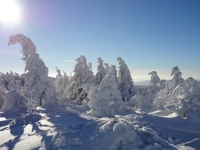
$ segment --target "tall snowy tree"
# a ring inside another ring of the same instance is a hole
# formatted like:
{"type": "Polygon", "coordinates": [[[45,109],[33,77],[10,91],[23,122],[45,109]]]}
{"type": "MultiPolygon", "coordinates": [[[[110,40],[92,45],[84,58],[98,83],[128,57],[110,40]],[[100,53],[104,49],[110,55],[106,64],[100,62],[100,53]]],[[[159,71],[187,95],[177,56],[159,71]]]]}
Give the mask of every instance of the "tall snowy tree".
{"type": "Polygon", "coordinates": [[[83,85],[91,84],[92,83],[91,72],[87,64],[87,60],[86,60],[85,56],[80,56],[77,60],[76,58],[77,64],[75,66],[74,71],[74,75],[72,80],[73,80],[67,91],[68,95],[68,98],[74,100],[76,104],[81,104],[83,99],[87,96],[87,94],[85,90],[84,92],[83,85]]]}
{"type": "Polygon", "coordinates": [[[107,63],[104,63],[105,69],[105,74],[108,74],[110,72],[111,68],[107,63]]]}
{"type": "Polygon", "coordinates": [[[83,84],[90,83],[92,82],[91,76],[91,72],[87,64],[87,60],[86,60],[85,56],[80,56],[77,60],[76,58],[77,64],[75,66],[74,71],[74,75],[73,80],[76,86],[83,84]]]}
{"type": "Polygon", "coordinates": [[[176,88],[176,87],[184,82],[184,79],[182,77],[182,72],[180,72],[179,68],[176,66],[172,68],[171,72],[171,76],[173,76],[172,83],[172,85],[171,85],[173,89],[176,88]]]}
{"type": "Polygon", "coordinates": [[[105,69],[103,65],[103,61],[99,56],[97,59],[98,66],[97,67],[97,71],[95,79],[95,84],[98,84],[96,85],[100,84],[100,83],[104,77],[105,75],[105,69]]]}
{"type": "Polygon", "coordinates": [[[64,76],[63,77],[63,86],[65,90],[68,84],[69,86],[69,79],[67,74],[64,70],[63,72],[64,76]]]}
{"type": "Polygon", "coordinates": [[[27,87],[28,81],[29,79],[30,83],[30,88],[31,96],[35,103],[35,105],[41,105],[42,103],[42,99],[44,98],[47,91],[46,83],[48,75],[48,69],[45,65],[41,58],[40,58],[39,54],[36,53],[36,48],[32,41],[28,38],[22,34],[18,34],[14,36],[11,36],[9,40],[9,45],[18,43],[21,44],[22,48],[22,50],[21,52],[23,56],[22,59],[25,63],[25,83],[27,87]]]}
{"type": "Polygon", "coordinates": [[[118,83],[118,89],[119,87],[118,78],[117,77],[117,73],[116,66],[115,65],[111,65],[110,70],[110,72],[114,75],[117,85],[118,83]]]}
{"type": "Polygon", "coordinates": [[[95,78],[94,80],[94,74],[92,70],[92,63],[90,62],[89,61],[88,65],[90,72],[90,74],[92,82],[94,82],[95,78]]]}
{"type": "Polygon", "coordinates": [[[130,99],[135,93],[134,83],[133,82],[130,71],[124,61],[121,57],[118,57],[117,59],[119,63],[118,78],[119,85],[122,96],[122,97],[124,101],[130,99]]]}
{"type": "Polygon", "coordinates": [[[157,87],[160,82],[160,78],[158,76],[156,71],[153,71],[147,74],[151,75],[150,80],[149,87],[148,91],[150,92],[148,93],[154,94],[158,91],[158,87],[157,87]]]}

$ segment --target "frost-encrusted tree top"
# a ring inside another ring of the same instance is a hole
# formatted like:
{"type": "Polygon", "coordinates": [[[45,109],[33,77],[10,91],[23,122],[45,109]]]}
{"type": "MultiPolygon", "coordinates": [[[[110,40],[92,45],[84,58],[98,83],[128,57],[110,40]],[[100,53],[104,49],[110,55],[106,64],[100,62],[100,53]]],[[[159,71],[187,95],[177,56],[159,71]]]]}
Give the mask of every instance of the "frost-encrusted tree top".
{"type": "Polygon", "coordinates": [[[22,34],[16,34],[15,36],[11,36],[9,40],[9,44],[8,45],[20,43],[18,44],[21,44],[22,48],[21,52],[23,56],[22,59],[26,62],[25,71],[28,71],[35,72],[36,69],[37,71],[37,67],[39,67],[38,69],[44,73],[46,77],[48,74],[48,69],[45,65],[41,58],[40,58],[39,54],[36,53],[36,47],[32,41],[28,38],[22,34]]]}
{"type": "Polygon", "coordinates": [[[23,58],[21,58],[25,61],[27,61],[27,60],[31,54],[35,54],[36,52],[36,48],[32,41],[30,41],[32,40],[28,38],[22,34],[18,34],[14,36],[11,36],[9,40],[9,44],[8,45],[12,44],[16,44],[17,43],[21,44],[22,48],[22,49],[21,53],[23,54],[23,58]]]}
{"type": "Polygon", "coordinates": [[[119,63],[118,78],[119,85],[121,93],[122,93],[122,97],[124,100],[130,96],[133,96],[134,94],[134,86],[131,75],[130,71],[124,61],[121,57],[118,57],[117,59],[119,63]]]}

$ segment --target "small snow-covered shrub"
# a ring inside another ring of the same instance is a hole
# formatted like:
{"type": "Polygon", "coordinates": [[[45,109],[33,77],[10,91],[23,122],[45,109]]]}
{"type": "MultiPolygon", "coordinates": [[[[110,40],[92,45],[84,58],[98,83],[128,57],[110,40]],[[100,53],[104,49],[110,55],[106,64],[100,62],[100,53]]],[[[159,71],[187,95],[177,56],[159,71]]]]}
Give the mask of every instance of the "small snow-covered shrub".
{"type": "Polygon", "coordinates": [[[90,100],[89,103],[90,110],[89,114],[94,115],[98,117],[104,117],[102,116],[110,117],[114,116],[114,115],[123,111],[124,106],[124,102],[122,101],[121,94],[118,88],[118,85],[115,79],[116,79],[114,74],[110,73],[104,77],[99,86],[100,87],[94,87],[91,91],[89,95],[90,100]]]}
{"type": "Polygon", "coordinates": [[[3,111],[7,111],[18,107],[18,108],[22,108],[25,109],[26,107],[27,99],[21,94],[17,91],[15,90],[10,90],[6,95],[5,101],[4,104],[2,108],[3,111]]]}
{"type": "Polygon", "coordinates": [[[152,100],[147,98],[144,96],[140,94],[137,94],[133,96],[128,102],[129,106],[132,106],[133,108],[140,109],[146,111],[150,111],[152,107],[152,100]]]}
{"type": "Polygon", "coordinates": [[[0,109],[3,107],[6,95],[6,91],[4,87],[0,85],[0,109]]]}
{"type": "Polygon", "coordinates": [[[199,87],[198,82],[191,77],[190,77],[186,79],[183,85],[180,85],[174,90],[173,95],[174,98],[179,99],[178,103],[176,104],[178,109],[177,111],[183,118],[187,118],[187,117],[189,113],[189,117],[192,119],[191,117],[195,117],[193,119],[194,121],[197,116],[200,117],[200,85],[199,87]]]}

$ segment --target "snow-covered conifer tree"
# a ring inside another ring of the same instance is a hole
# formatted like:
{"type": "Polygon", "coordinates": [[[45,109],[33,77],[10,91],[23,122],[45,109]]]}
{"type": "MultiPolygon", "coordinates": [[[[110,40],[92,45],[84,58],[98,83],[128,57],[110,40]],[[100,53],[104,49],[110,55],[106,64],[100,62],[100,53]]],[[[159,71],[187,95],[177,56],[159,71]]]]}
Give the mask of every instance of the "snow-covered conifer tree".
{"type": "Polygon", "coordinates": [[[153,94],[157,93],[158,89],[158,87],[157,87],[160,82],[160,78],[158,76],[156,71],[153,71],[147,74],[151,75],[149,86],[149,90],[148,88],[149,94],[151,94],[149,93],[153,94]]]}
{"type": "Polygon", "coordinates": [[[119,85],[123,100],[125,101],[127,98],[127,100],[131,98],[129,97],[132,97],[135,93],[134,83],[133,83],[130,71],[124,61],[121,57],[118,57],[117,59],[119,62],[118,78],[119,85]]]}
{"type": "Polygon", "coordinates": [[[21,44],[22,48],[22,51],[21,51],[23,55],[22,59],[25,61],[25,83],[27,87],[27,80],[30,80],[30,89],[32,94],[32,98],[37,106],[42,104],[42,99],[44,98],[47,91],[47,88],[45,84],[46,81],[48,76],[48,69],[45,65],[41,58],[40,58],[39,54],[36,53],[36,48],[32,41],[28,38],[22,34],[18,34],[14,36],[11,36],[9,40],[9,45],[18,43],[21,44]]]}
{"type": "Polygon", "coordinates": [[[90,72],[91,79],[94,84],[94,79],[95,81],[94,77],[94,74],[92,70],[92,63],[90,62],[89,61],[88,65],[90,72]]]}
{"type": "Polygon", "coordinates": [[[158,76],[156,71],[153,71],[147,74],[151,75],[149,86],[154,88],[155,87],[160,83],[160,78],[158,76]]]}
{"type": "Polygon", "coordinates": [[[0,110],[2,108],[5,100],[6,94],[6,90],[3,84],[2,74],[0,72],[0,110]]]}
{"type": "Polygon", "coordinates": [[[98,66],[97,67],[97,71],[95,79],[95,84],[100,84],[100,83],[104,77],[105,75],[105,69],[103,65],[103,61],[99,56],[97,59],[98,66]]]}
{"type": "Polygon", "coordinates": [[[76,104],[81,104],[83,99],[87,96],[87,94],[83,87],[87,85],[92,83],[91,72],[87,64],[87,60],[86,60],[85,56],[80,56],[77,60],[76,58],[77,64],[75,66],[74,71],[74,75],[72,80],[73,80],[67,91],[68,95],[68,98],[74,100],[76,104]]]}
{"type": "Polygon", "coordinates": [[[55,83],[56,91],[58,91],[62,88],[63,80],[63,76],[61,74],[61,70],[56,67],[55,66],[57,74],[56,76],[55,83]]]}
{"type": "Polygon", "coordinates": [[[61,72],[61,70],[56,67],[55,66],[56,70],[57,74],[58,73],[56,76],[56,78],[61,78],[62,77],[61,72]]]}
{"type": "Polygon", "coordinates": [[[108,74],[110,72],[111,68],[107,63],[104,63],[105,69],[105,74],[108,74]]]}
{"type": "Polygon", "coordinates": [[[68,84],[69,86],[69,79],[67,74],[64,70],[63,73],[64,73],[63,80],[63,86],[65,90],[68,84]]]}
{"type": "Polygon", "coordinates": [[[111,65],[110,70],[110,72],[114,75],[116,83],[117,83],[119,89],[119,86],[117,74],[116,66],[115,65],[111,65]]]}
{"type": "Polygon", "coordinates": [[[73,80],[76,86],[83,84],[90,83],[92,82],[91,76],[91,72],[87,64],[87,62],[85,56],[80,56],[77,60],[76,58],[77,64],[75,66],[74,71],[74,75],[73,80]]]}
{"type": "Polygon", "coordinates": [[[179,68],[176,66],[172,68],[171,72],[171,76],[173,76],[172,83],[172,87],[173,89],[177,87],[175,86],[177,86],[183,83],[184,81],[184,79],[180,76],[182,76],[182,72],[180,72],[179,68]]]}
{"type": "Polygon", "coordinates": [[[63,86],[64,84],[63,80],[63,76],[61,74],[61,70],[56,67],[54,68],[56,68],[56,72],[57,72],[56,78],[54,82],[55,87],[57,94],[58,92],[58,97],[59,99],[63,99],[64,90],[63,86]]]}

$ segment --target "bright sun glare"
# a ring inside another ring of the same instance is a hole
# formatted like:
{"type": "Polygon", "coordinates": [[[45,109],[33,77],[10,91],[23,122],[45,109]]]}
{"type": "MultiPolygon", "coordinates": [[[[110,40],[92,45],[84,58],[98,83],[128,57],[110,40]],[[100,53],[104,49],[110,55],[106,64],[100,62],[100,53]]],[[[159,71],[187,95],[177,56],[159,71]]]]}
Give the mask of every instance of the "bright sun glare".
{"type": "Polygon", "coordinates": [[[0,0],[0,20],[5,23],[19,23],[20,19],[20,10],[19,6],[14,2],[16,1],[10,0],[0,0]]]}

